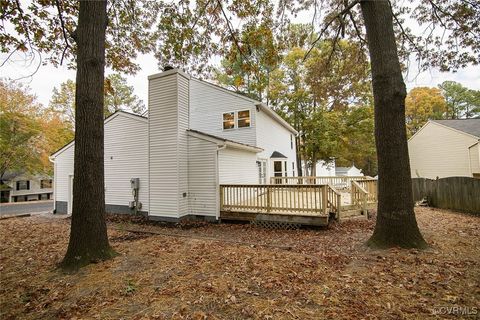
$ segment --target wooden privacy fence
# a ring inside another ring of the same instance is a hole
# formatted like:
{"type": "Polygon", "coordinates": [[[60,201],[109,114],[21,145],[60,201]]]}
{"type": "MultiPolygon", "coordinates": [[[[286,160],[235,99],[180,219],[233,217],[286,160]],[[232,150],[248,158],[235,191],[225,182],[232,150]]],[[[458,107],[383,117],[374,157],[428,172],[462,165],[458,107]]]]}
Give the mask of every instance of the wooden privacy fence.
{"type": "Polygon", "coordinates": [[[304,185],[314,184],[323,185],[329,185],[339,189],[344,188],[350,188],[352,181],[363,180],[367,178],[364,176],[302,176],[300,177],[270,177],[270,183],[273,184],[304,185]]]}
{"type": "Polygon", "coordinates": [[[340,198],[338,193],[327,185],[316,185],[305,184],[301,185],[220,185],[220,211],[225,212],[246,212],[265,213],[280,214],[317,215],[328,216],[330,212],[336,212],[340,207],[340,198]]]}
{"type": "Polygon", "coordinates": [[[427,198],[429,205],[440,208],[451,209],[478,214],[480,215],[480,179],[477,179],[469,177],[448,177],[435,180],[423,178],[413,178],[412,181],[414,200],[418,201],[425,197],[427,198]]]}

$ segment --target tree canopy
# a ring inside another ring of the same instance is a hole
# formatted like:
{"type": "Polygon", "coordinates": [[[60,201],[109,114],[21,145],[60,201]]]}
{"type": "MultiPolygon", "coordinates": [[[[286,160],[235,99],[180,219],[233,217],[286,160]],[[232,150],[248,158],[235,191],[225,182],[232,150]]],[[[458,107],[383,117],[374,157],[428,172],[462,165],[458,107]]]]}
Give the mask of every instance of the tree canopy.
{"type": "Polygon", "coordinates": [[[30,93],[29,88],[19,84],[7,82],[2,80],[0,84],[0,179],[8,171],[26,173],[52,173],[52,167],[48,157],[56,150],[73,139],[72,126],[56,113],[44,108],[36,101],[36,97],[30,93]]]}

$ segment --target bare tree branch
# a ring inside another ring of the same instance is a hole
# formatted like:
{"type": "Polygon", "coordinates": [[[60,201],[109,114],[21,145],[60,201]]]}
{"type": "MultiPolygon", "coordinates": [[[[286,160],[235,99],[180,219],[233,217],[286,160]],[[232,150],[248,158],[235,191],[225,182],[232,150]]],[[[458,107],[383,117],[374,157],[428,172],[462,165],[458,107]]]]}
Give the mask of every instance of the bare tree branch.
{"type": "Polygon", "coordinates": [[[319,42],[322,39],[323,35],[334,21],[340,18],[348,12],[356,5],[362,0],[355,0],[349,4],[341,11],[334,16],[326,23],[321,31],[320,30],[319,36],[315,39],[310,48],[305,55],[303,61],[305,61],[308,57],[315,46],[315,44],[319,42]]]}

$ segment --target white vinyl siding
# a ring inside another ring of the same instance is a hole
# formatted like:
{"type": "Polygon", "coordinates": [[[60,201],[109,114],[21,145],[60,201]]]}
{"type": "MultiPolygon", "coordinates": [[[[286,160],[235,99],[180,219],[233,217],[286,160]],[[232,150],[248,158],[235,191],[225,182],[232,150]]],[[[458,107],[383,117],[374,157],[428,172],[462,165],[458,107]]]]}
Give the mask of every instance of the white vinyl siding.
{"type": "Polygon", "coordinates": [[[120,113],[116,118],[106,123],[104,136],[105,136],[104,158],[105,166],[105,201],[107,205],[117,205],[128,206],[130,201],[134,201],[132,193],[130,181],[131,178],[140,178],[139,200],[142,204],[141,212],[148,210],[148,125],[146,120],[135,116],[126,116],[120,113]]]}
{"type": "Polygon", "coordinates": [[[480,174],[480,143],[478,143],[473,146],[469,148],[470,163],[472,175],[473,173],[477,174],[480,174]]]}
{"type": "Polygon", "coordinates": [[[216,216],[218,208],[217,172],[217,161],[216,157],[217,151],[217,144],[215,143],[198,138],[189,136],[188,139],[189,144],[188,165],[189,193],[189,213],[193,215],[216,216]]]}
{"type": "Polygon", "coordinates": [[[257,158],[256,153],[242,150],[228,148],[219,151],[218,157],[219,175],[219,184],[257,184],[259,179],[258,174],[258,167],[256,163],[257,158]]]}
{"type": "Polygon", "coordinates": [[[470,170],[470,160],[468,150],[469,147],[479,140],[469,135],[451,129],[439,124],[430,122],[410,139],[408,143],[410,159],[411,173],[412,177],[419,177],[435,179],[436,177],[440,178],[454,176],[472,176],[470,170]]]}
{"type": "MultiPolygon", "coordinates": [[[[106,123],[104,135],[105,139],[104,157],[105,173],[105,201],[107,205],[114,205],[129,206],[129,201],[133,201],[133,197],[130,182],[130,178],[140,178],[140,183],[139,200],[142,204],[142,211],[148,210],[148,145],[147,124],[146,120],[136,116],[126,115],[119,113],[106,123]]],[[[54,176],[55,196],[54,194],[55,201],[69,201],[69,183],[70,176],[74,174],[74,143],[55,157],[55,172],[54,176]]]]}
{"type": "MultiPolygon", "coordinates": [[[[294,163],[295,168],[297,168],[296,159],[295,137],[292,138],[293,133],[277,122],[264,112],[260,111],[256,112],[257,126],[257,146],[265,150],[258,154],[258,158],[267,159],[267,177],[272,177],[274,172],[273,163],[273,159],[270,158],[273,152],[277,151],[287,157],[286,159],[276,159],[278,160],[287,161],[287,175],[292,177],[291,163],[294,163]]],[[[295,169],[295,171],[295,177],[297,174],[295,169]]]]}
{"type": "Polygon", "coordinates": [[[149,215],[174,218],[178,218],[188,213],[188,181],[187,162],[188,142],[187,138],[188,120],[188,79],[179,73],[173,71],[149,77],[149,164],[150,202],[149,215]]]}
{"type": "Polygon", "coordinates": [[[250,99],[241,97],[201,81],[195,79],[191,79],[190,84],[190,128],[196,130],[238,142],[255,146],[257,142],[255,130],[255,103],[250,99]],[[223,113],[243,111],[250,110],[250,127],[238,128],[223,130],[223,113]]]}
{"type": "Polygon", "coordinates": [[[188,190],[189,186],[188,183],[188,142],[187,131],[189,124],[189,80],[179,74],[177,75],[178,87],[178,163],[179,185],[179,214],[180,216],[188,214],[188,190]]]}
{"type": "Polygon", "coordinates": [[[74,145],[72,144],[71,146],[64,150],[57,156],[55,157],[54,176],[54,197],[55,201],[59,201],[68,202],[69,198],[69,176],[73,175],[74,167],[74,145]]]}

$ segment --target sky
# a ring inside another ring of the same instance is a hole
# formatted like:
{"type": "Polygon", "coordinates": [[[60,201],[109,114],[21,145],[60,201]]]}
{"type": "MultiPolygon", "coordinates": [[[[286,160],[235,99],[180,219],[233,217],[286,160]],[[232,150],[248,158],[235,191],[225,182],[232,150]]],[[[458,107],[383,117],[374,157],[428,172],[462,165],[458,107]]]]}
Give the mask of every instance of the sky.
{"type": "MultiPolygon", "coordinates": [[[[460,83],[466,87],[471,89],[480,90],[480,66],[474,66],[459,70],[455,72],[442,73],[434,69],[419,73],[416,69],[413,61],[407,74],[404,75],[407,90],[420,86],[434,87],[446,80],[455,81],[460,83]]],[[[54,87],[59,87],[61,83],[70,79],[75,80],[75,70],[68,70],[66,66],[61,66],[57,68],[50,65],[40,67],[36,73],[31,77],[27,77],[18,81],[27,85],[31,88],[31,92],[35,94],[39,102],[46,106],[49,103],[54,87]]],[[[159,68],[153,54],[139,56],[136,60],[139,64],[141,69],[135,76],[126,76],[128,84],[134,87],[135,94],[147,105],[148,75],[160,72],[159,68]]],[[[38,63],[33,63],[27,66],[21,57],[13,55],[11,60],[0,68],[0,78],[17,79],[30,75],[35,70],[38,63]]],[[[294,22],[311,22],[311,15],[306,13],[301,16],[296,18],[294,22]]],[[[0,61],[5,60],[6,54],[0,54],[0,61]]]]}

